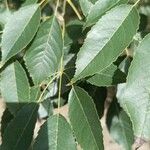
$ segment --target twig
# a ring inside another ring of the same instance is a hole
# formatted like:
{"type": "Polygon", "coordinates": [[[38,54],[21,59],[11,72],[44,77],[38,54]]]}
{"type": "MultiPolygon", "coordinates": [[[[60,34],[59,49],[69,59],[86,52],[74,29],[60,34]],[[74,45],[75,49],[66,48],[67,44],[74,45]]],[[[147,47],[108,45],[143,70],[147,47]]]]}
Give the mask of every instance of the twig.
{"type": "Polygon", "coordinates": [[[44,89],[39,98],[37,102],[40,103],[42,102],[43,95],[44,95],[46,91],[49,86],[55,79],[58,75],[57,73],[49,82],[47,85],[44,89]]]}
{"type": "Polygon", "coordinates": [[[138,5],[138,3],[142,0],[137,0],[135,4],[132,6],[134,7],[138,5]]]}
{"type": "Polygon", "coordinates": [[[71,0],[67,0],[67,1],[74,11],[79,19],[80,20],[82,20],[82,18],[80,14],[74,5],[71,0]]]}

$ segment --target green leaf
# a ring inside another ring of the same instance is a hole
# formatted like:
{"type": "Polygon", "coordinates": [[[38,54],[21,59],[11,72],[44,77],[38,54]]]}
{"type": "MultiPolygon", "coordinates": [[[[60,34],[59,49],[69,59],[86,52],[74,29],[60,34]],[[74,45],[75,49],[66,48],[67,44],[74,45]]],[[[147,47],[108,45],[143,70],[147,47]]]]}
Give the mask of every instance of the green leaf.
{"type": "Polygon", "coordinates": [[[29,85],[27,77],[25,72],[21,65],[20,66],[19,62],[16,62],[11,64],[7,67],[5,69],[1,74],[1,83],[0,81],[1,91],[2,95],[5,101],[5,102],[10,103],[29,102],[29,85]]]}
{"type": "Polygon", "coordinates": [[[34,36],[38,28],[40,21],[40,12],[39,5],[35,4],[36,5],[31,5],[24,7],[23,7],[14,13],[9,19],[6,25],[5,26],[2,37],[2,60],[1,65],[4,65],[8,60],[19,52],[27,46],[34,36]]]}
{"type": "Polygon", "coordinates": [[[41,128],[35,142],[33,146],[33,150],[68,150],[76,150],[76,146],[75,142],[70,125],[69,124],[64,117],[58,114],[53,116],[52,116],[49,118],[48,119],[41,128]]]}
{"type": "Polygon", "coordinates": [[[55,16],[53,17],[42,24],[34,41],[30,48],[27,52],[25,56],[25,59],[26,65],[33,79],[35,84],[41,83],[44,79],[45,80],[52,75],[57,71],[59,66],[62,54],[63,46],[62,36],[61,29],[57,21],[55,16]]]}
{"type": "Polygon", "coordinates": [[[95,4],[97,0],[79,0],[80,6],[82,11],[85,17],[86,16],[87,16],[91,7],[95,4]]]}
{"type": "Polygon", "coordinates": [[[122,110],[121,109],[117,102],[117,99],[114,99],[109,108],[107,114],[107,121],[106,119],[107,126],[109,130],[110,134],[117,143],[121,145],[123,150],[131,150],[132,145],[134,141],[134,136],[132,128],[132,124],[129,118],[126,113],[122,110]]]}
{"type": "Polygon", "coordinates": [[[93,100],[99,117],[100,118],[102,117],[104,113],[104,109],[105,101],[107,97],[107,89],[104,87],[98,87],[90,84],[86,82],[82,82],[80,85],[80,87],[84,89],[93,100]]]}
{"type": "Polygon", "coordinates": [[[150,16],[150,6],[148,5],[146,6],[141,6],[139,9],[140,13],[146,15],[146,16],[150,16]]]}
{"type": "Polygon", "coordinates": [[[150,73],[150,51],[149,53],[150,45],[150,33],[149,35],[145,37],[136,50],[134,55],[133,60],[129,69],[129,71],[127,79],[127,83],[119,86],[117,96],[121,105],[130,117],[132,123],[135,136],[141,140],[150,140],[150,125],[149,127],[150,121],[150,113],[149,109],[150,103],[150,89],[149,91],[150,83],[149,75],[150,73]]]}
{"type": "Polygon", "coordinates": [[[89,12],[88,13],[87,19],[86,20],[85,27],[88,27],[96,23],[102,16],[103,15],[109,10],[113,7],[120,4],[126,3],[129,1],[127,0],[122,1],[124,0],[98,0],[91,8],[89,12]]]}
{"type": "Polygon", "coordinates": [[[88,0],[92,3],[94,4],[99,0],[88,0]]]}
{"type": "Polygon", "coordinates": [[[120,83],[122,83],[126,81],[126,77],[125,73],[124,73],[113,64],[110,65],[110,66],[106,68],[102,71],[96,74],[92,77],[87,80],[87,81],[93,85],[100,86],[107,86],[116,85],[120,83]]]}
{"type": "Polygon", "coordinates": [[[33,134],[35,125],[37,119],[37,115],[38,105],[36,104],[27,104],[19,111],[15,117],[10,123],[6,129],[4,134],[3,141],[1,147],[2,150],[27,150],[29,147],[32,141],[33,134]]]}
{"type": "Polygon", "coordinates": [[[71,82],[75,82],[78,80],[94,74],[98,72],[100,72],[114,62],[116,59],[121,53],[129,44],[136,32],[139,24],[139,16],[137,11],[135,7],[128,5],[121,5],[111,10],[105,15],[93,26],[91,30],[88,34],[83,45],[78,54],[76,64],[76,72],[74,77],[71,82]],[[122,44],[117,44],[120,43],[122,44]]]}
{"type": "Polygon", "coordinates": [[[91,2],[88,0],[79,0],[80,5],[83,13],[85,17],[86,16],[87,16],[88,13],[90,9],[93,5],[92,2],[91,2]]]}
{"type": "Polygon", "coordinates": [[[12,14],[10,10],[5,8],[1,8],[0,11],[0,24],[3,26],[8,22],[9,18],[12,14]]]}
{"type": "Polygon", "coordinates": [[[25,6],[37,3],[39,1],[37,0],[26,0],[23,4],[22,6],[25,6]]]}
{"type": "Polygon", "coordinates": [[[39,86],[34,86],[30,88],[30,102],[37,102],[38,99],[41,93],[39,86]]]}
{"type": "Polygon", "coordinates": [[[20,66],[19,62],[14,62],[16,63],[11,64],[5,68],[5,69],[1,74],[1,80],[0,85],[2,97],[3,97],[6,103],[8,103],[8,108],[10,105],[10,108],[11,112],[15,112],[19,107],[15,104],[18,103],[18,104],[21,103],[29,102],[30,98],[30,92],[28,80],[25,72],[21,65],[20,66]]]}
{"type": "Polygon", "coordinates": [[[78,87],[74,87],[71,91],[69,95],[69,118],[75,135],[77,139],[77,141],[83,149],[88,150],[102,150],[104,149],[103,145],[103,141],[102,130],[99,118],[97,114],[95,106],[93,101],[91,97],[82,89],[78,87]],[[78,114],[80,115],[77,115],[78,114]]]}

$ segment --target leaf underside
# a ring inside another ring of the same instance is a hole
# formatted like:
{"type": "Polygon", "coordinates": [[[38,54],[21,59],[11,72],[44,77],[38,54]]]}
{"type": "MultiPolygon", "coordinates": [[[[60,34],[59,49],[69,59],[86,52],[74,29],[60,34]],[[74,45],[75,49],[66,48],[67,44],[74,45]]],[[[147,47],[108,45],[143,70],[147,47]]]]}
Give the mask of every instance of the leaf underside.
{"type": "Polygon", "coordinates": [[[79,0],[79,2],[81,7],[82,13],[83,11],[84,16],[88,16],[87,15],[90,9],[93,5],[93,3],[88,0],[79,0]]]}

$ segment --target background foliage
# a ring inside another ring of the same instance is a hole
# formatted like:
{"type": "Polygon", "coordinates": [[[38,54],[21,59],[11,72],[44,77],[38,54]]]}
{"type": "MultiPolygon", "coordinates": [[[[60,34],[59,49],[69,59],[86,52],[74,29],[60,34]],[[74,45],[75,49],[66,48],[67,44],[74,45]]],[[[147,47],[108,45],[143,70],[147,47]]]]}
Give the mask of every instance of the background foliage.
{"type": "Polygon", "coordinates": [[[103,135],[100,120],[102,116],[106,113],[106,120],[107,126],[111,135],[116,142],[121,145],[123,150],[131,150],[132,145],[135,144],[135,149],[139,148],[143,143],[150,140],[150,108],[149,87],[150,33],[150,0],[144,0],[71,0],[44,0],[40,1],[36,0],[0,0],[0,37],[1,41],[0,68],[0,89],[1,95],[6,103],[6,108],[3,114],[1,122],[1,133],[2,139],[1,150],[26,150],[30,149],[39,150],[76,150],[78,146],[85,150],[103,150],[103,135]],[[34,135],[34,130],[37,120],[44,120],[36,138],[34,135]],[[68,104],[68,119],[60,114],[60,107],[68,104]],[[111,94],[111,100],[109,103],[106,98],[111,94]],[[57,113],[53,112],[57,108],[57,113]],[[113,89],[111,93],[109,89],[113,89]]]}

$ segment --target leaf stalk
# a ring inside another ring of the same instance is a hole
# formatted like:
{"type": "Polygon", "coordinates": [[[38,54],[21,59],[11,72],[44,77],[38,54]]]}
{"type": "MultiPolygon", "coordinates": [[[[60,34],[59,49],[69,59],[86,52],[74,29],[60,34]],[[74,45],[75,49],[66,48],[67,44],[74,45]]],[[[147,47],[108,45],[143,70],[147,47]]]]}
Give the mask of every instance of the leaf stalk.
{"type": "Polygon", "coordinates": [[[82,20],[82,18],[80,14],[74,5],[71,0],[67,0],[67,1],[74,11],[79,19],[80,20],[82,20]]]}

